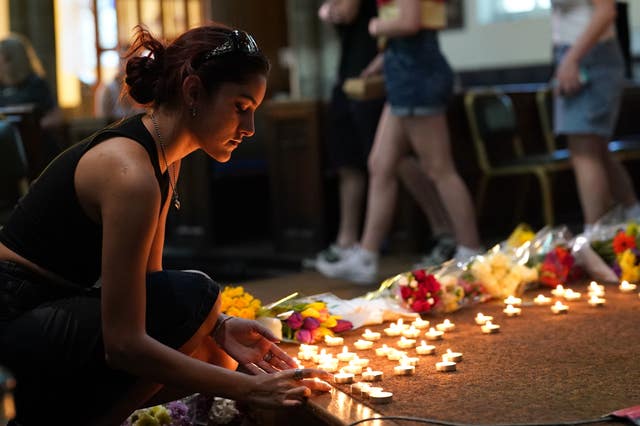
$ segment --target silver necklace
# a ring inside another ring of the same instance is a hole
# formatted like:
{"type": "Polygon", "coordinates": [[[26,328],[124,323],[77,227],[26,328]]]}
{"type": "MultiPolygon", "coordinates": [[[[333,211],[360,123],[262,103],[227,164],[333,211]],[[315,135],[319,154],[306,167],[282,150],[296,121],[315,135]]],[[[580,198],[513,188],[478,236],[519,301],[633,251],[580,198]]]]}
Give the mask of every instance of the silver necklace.
{"type": "Polygon", "coordinates": [[[173,170],[174,177],[172,181],[171,171],[167,160],[164,141],[159,130],[159,126],[154,113],[151,113],[150,117],[152,121],[155,133],[157,137],[161,152],[166,168],[169,178],[169,182],[171,187],[172,193],[172,199],[174,207],[179,210],[181,206],[178,193],[176,189],[176,184],[174,181],[176,177],[175,166],[173,170]]]}

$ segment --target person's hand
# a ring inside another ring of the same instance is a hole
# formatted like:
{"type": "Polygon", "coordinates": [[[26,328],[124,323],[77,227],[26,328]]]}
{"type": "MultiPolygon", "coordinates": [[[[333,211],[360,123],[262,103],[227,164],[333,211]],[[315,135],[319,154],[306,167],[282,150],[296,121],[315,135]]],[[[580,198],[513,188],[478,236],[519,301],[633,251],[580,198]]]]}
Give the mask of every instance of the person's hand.
{"type": "Polygon", "coordinates": [[[321,6],[318,11],[318,15],[321,20],[325,22],[331,22],[331,14],[330,12],[331,6],[330,2],[326,1],[321,5],[321,6]]]}
{"type": "Polygon", "coordinates": [[[322,380],[331,380],[332,375],[322,370],[306,368],[299,368],[295,369],[291,369],[271,374],[262,374],[256,378],[257,382],[255,387],[247,396],[247,402],[254,403],[266,407],[295,406],[304,403],[313,391],[328,391],[332,388],[328,383],[322,380]]]}
{"type": "Polygon", "coordinates": [[[256,321],[233,317],[225,322],[220,331],[213,337],[222,348],[243,367],[251,373],[256,374],[265,372],[270,373],[297,367],[294,360],[276,345],[278,339],[267,329],[256,321]]]}
{"type": "Polygon", "coordinates": [[[580,80],[580,70],[578,62],[566,57],[561,62],[556,72],[555,77],[556,86],[555,88],[556,94],[563,95],[571,95],[577,93],[581,88],[582,84],[580,80]]]}
{"type": "Polygon", "coordinates": [[[383,68],[384,58],[383,54],[379,53],[374,58],[360,74],[361,77],[366,78],[371,76],[380,74],[383,72],[383,68]]]}

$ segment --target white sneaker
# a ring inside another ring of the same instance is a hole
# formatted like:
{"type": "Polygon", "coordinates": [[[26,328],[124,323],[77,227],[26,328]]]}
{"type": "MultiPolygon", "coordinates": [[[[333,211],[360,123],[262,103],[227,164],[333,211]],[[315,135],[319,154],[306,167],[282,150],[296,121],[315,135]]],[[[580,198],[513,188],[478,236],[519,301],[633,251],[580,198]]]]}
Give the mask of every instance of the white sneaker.
{"type": "Polygon", "coordinates": [[[317,270],[326,276],[333,278],[338,278],[354,282],[360,284],[372,284],[376,279],[378,266],[377,255],[362,248],[358,247],[348,251],[340,260],[333,262],[329,262],[324,259],[318,259],[316,263],[317,270]]]}
{"type": "Polygon", "coordinates": [[[352,247],[344,248],[334,243],[324,250],[320,252],[312,258],[306,258],[302,260],[302,267],[307,268],[315,269],[318,261],[323,260],[332,263],[338,261],[345,256],[348,251],[352,249],[352,247]]]}

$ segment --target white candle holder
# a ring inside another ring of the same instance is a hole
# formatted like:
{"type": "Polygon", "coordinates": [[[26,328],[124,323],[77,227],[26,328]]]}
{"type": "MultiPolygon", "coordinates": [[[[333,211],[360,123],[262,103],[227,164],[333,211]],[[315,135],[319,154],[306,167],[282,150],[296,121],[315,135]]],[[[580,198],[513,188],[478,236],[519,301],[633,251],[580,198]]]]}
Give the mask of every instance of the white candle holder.
{"type": "Polygon", "coordinates": [[[399,348],[403,349],[407,349],[412,348],[416,346],[416,340],[414,339],[408,339],[403,336],[398,340],[397,345],[399,348]]]}
{"type": "Polygon", "coordinates": [[[364,333],[362,334],[362,338],[368,341],[374,342],[380,340],[381,336],[381,332],[374,332],[369,329],[366,329],[364,333]]]}
{"type": "Polygon", "coordinates": [[[463,354],[459,352],[452,352],[451,349],[447,349],[447,351],[443,356],[443,361],[449,361],[457,363],[462,361],[463,359],[463,354]]]}
{"type": "Polygon", "coordinates": [[[594,295],[590,297],[588,301],[588,304],[593,307],[601,307],[605,305],[606,301],[606,299],[594,295]]]}
{"type": "Polygon", "coordinates": [[[551,304],[552,300],[550,297],[545,296],[541,294],[538,294],[533,300],[534,304],[541,306],[551,304]]]}
{"type": "Polygon", "coordinates": [[[634,291],[638,288],[636,284],[629,283],[628,281],[624,280],[620,283],[619,288],[619,290],[624,293],[629,293],[634,291]]]}
{"type": "Polygon", "coordinates": [[[367,370],[362,372],[362,380],[364,381],[371,382],[375,382],[380,381],[384,378],[384,373],[381,371],[371,370],[369,367],[367,370]]]}
{"type": "Polygon", "coordinates": [[[416,347],[416,353],[420,355],[431,355],[435,354],[436,348],[436,346],[432,345],[427,345],[425,341],[422,341],[421,345],[417,346],[416,347]]]}
{"type": "Polygon", "coordinates": [[[500,325],[492,323],[493,322],[489,321],[482,326],[481,325],[481,329],[484,334],[494,334],[499,332],[500,330],[500,325]]]}
{"type": "Polygon", "coordinates": [[[488,321],[493,321],[493,316],[485,315],[482,313],[478,313],[475,318],[475,321],[477,325],[483,325],[488,321]]]}
{"type": "Polygon", "coordinates": [[[371,403],[380,404],[386,404],[391,402],[393,397],[393,393],[392,392],[384,391],[375,391],[377,392],[373,392],[369,393],[369,399],[371,403]]]}
{"type": "Polygon", "coordinates": [[[342,372],[335,373],[333,377],[334,377],[334,382],[338,384],[350,384],[354,382],[354,377],[355,377],[353,373],[351,373],[340,371],[342,372]]]}
{"type": "Polygon", "coordinates": [[[436,328],[438,331],[447,332],[453,331],[455,328],[455,324],[451,322],[447,319],[446,319],[441,323],[436,325],[436,328]]]}
{"type": "Polygon", "coordinates": [[[394,367],[394,375],[401,376],[406,376],[413,375],[415,372],[415,366],[411,365],[398,365],[394,367]]]}
{"type": "Polygon", "coordinates": [[[428,340],[432,340],[432,341],[436,340],[440,340],[443,338],[444,332],[442,331],[436,330],[435,328],[431,327],[424,335],[428,340]]]}
{"type": "Polygon", "coordinates": [[[356,340],[353,345],[356,349],[361,350],[367,350],[372,348],[373,346],[373,341],[365,340],[356,340]]]}
{"type": "Polygon", "coordinates": [[[520,316],[522,311],[522,309],[513,305],[508,304],[506,308],[503,309],[503,311],[507,316],[512,317],[520,316]]]}
{"type": "Polygon", "coordinates": [[[520,306],[522,303],[522,299],[511,295],[504,299],[503,302],[505,305],[520,306]]]}
{"type": "Polygon", "coordinates": [[[344,345],[344,338],[342,337],[325,335],[324,338],[325,344],[332,347],[336,346],[340,346],[344,345]]]}
{"type": "Polygon", "coordinates": [[[386,357],[391,350],[393,348],[388,347],[386,344],[382,344],[384,345],[380,347],[375,349],[375,352],[377,356],[382,356],[386,357]]]}
{"type": "Polygon", "coordinates": [[[570,308],[566,305],[565,305],[558,301],[558,302],[551,306],[551,311],[555,314],[567,314],[569,309],[570,308]]]}
{"type": "Polygon", "coordinates": [[[418,318],[412,322],[411,325],[416,328],[420,330],[423,330],[429,327],[430,323],[428,320],[423,320],[422,318],[418,318]]]}

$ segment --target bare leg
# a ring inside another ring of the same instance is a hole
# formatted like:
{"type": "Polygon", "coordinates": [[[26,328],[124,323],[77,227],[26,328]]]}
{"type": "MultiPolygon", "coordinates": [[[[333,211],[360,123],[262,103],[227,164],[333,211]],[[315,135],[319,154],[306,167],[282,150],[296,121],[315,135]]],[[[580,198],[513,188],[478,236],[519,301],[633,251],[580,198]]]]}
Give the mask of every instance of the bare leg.
{"type": "Polygon", "coordinates": [[[607,140],[597,135],[568,135],[568,142],[580,200],[585,224],[593,224],[611,208],[613,202],[612,197],[612,189],[607,171],[607,158],[610,154],[607,147],[607,140]]]}
{"type": "Polygon", "coordinates": [[[606,159],[606,168],[613,196],[615,201],[620,203],[626,207],[628,207],[638,202],[630,175],[626,167],[609,152],[607,152],[606,159]]]}
{"type": "Polygon", "coordinates": [[[352,168],[341,168],[339,172],[340,180],[339,184],[340,206],[340,220],[338,234],[336,239],[337,245],[344,248],[349,247],[358,241],[360,231],[362,216],[362,212],[366,188],[366,177],[363,171],[352,168]]]}
{"type": "Polygon", "coordinates": [[[448,214],[443,205],[442,201],[433,181],[423,172],[417,159],[414,156],[410,155],[403,158],[400,162],[398,170],[398,175],[401,181],[417,203],[422,211],[428,219],[432,234],[436,236],[446,234],[454,234],[449,219],[448,214]]]}
{"type": "Polygon", "coordinates": [[[480,242],[475,217],[474,207],[468,189],[456,170],[451,153],[448,128],[445,114],[430,116],[404,117],[403,121],[412,147],[417,154],[424,172],[433,180],[452,223],[458,244],[474,249],[480,247],[480,242]]]}
{"type": "Polygon", "coordinates": [[[388,104],[386,104],[379,122],[374,142],[369,158],[369,188],[365,224],[361,245],[364,249],[374,252],[378,252],[391,225],[397,198],[397,167],[399,160],[408,150],[408,145],[405,138],[400,119],[392,115],[388,104]]]}

